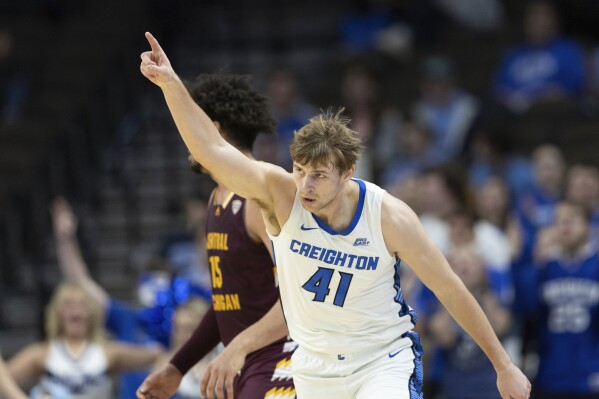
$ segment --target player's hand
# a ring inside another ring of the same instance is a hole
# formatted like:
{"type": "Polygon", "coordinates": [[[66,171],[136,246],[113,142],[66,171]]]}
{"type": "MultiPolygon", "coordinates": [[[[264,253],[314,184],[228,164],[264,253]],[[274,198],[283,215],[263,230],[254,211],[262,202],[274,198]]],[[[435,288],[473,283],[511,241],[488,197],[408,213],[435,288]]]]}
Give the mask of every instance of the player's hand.
{"type": "Polygon", "coordinates": [[[52,219],[54,234],[57,239],[62,239],[71,238],[75,236],[77,230],[78,222],[68,202],[62,197],[57,197],[52,202],[50,208],[52,219]]]}
{"type": "Polygon", "coordinates": [[[158,42],[151,33],[147,32],[145,34],[152,50],[141,53],[141,61],[140,70],[143,75],[155,84],[162,88],[169,83],[175,81],[177,77],[165,53],[158,42]]]}
{"type": "Polygon", "coordinates": [[[498,377],[497,380],[497,385],[502,399],[527,399],[530,397],[531,385],[528,379],[521,371],[521,370],[512,363],[508,368],[497,372],[498,377]]]}
{"type": "Polygon", "coordinates": [[[215,399],[215,394],[220,399],[226,398],[233,399],[234,397],[233,381],[243,366],[245,361],[246,353],[240,350],[237,350],[228,346],[215,359],[210,362],[201,381],[201,398],[215,399]],[[224,389],[227,395],[225,397],[224,389]]]}
{"type": "Polygon", "coordinates": [[[167,399],[174,395],[180,385],[183,375],[171,364],[169,363],[159,370],[152,373],[147,377],[137,391],[136,395],[138,399],[167,399]]]}

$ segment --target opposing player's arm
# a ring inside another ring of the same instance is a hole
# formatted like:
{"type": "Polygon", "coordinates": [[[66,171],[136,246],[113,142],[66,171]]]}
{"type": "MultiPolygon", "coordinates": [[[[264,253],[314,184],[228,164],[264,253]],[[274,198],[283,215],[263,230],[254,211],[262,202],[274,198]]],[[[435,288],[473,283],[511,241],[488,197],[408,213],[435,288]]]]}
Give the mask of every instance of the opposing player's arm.
{"type": "Polygon", "coordinates": [[[47,343],[36,343],[27,346],[11,358],[7,363],[8,370],[13,379],[21,386],[26,386],[37,382],[42,375],[44,370],[44,363],[46,359],[47,351],[47,343]]]}
{"type": "Polygon", "coordinates": [[[164,354],[164,350],[158,345],[147,346],[128,344],[117,342],[108,342],[104,347],[108,361],[108,366],[110,371],[118,371],[145,368],[152,366],[160,356],[164,354]]]}
{"type": "Polygon", "coordinates": [[[242,197],[255,199],[266,207],[272,208],[273,202],[272,194],[276,192],[278,184],[276,177],[288,180],[292,178],[283,169],[250,159],[223,139],[212,121],[198,105],[194,102],[186,88],[174,71],[164,52],[155,38],[151,34],[145,33],[152,50],[141,54],[142,61],[141,68],[142,74],[161,88],[176,125],[185,143],[193,157],[198,162],[212,174],[214,178],[242,197]]]}
{"type": "Polygon", "coordinates": [[[259,320],[247,328],[236,336],[215,359],[211,361],[202,378],[201,385],[201,391],[202,397],[214,398],[213,392],[217,392],[219,398],[224,396],[225,388],[229,397],[233,397],[234,393],[234,388],[233,383],[234,379],[243,366],[247,355],[268,345],[288,335],[287,328],[284,318],[280,301],[279,299],[268,312],[259,320]]]}
{"type": "MultiPolygon", "coordinates": [[[[284,318],[280,301],[279,299],[269,311],[261,319],[238,335],[229,345],[234,343],[241,346],[246,353],[250,353],[284,337],[288,335],[287,325],[284,318]]],[[[260,208],[252,201],[247,201],[245,217],[246,228],[250,237],[256,241],[262,242],[270,254],[273,261],[273,272],[276,280],[276,268],[271,240],[266,231],[260,208]]]]}
{"type": "Polygon", "coordinates": [[[383,211],[382,226],[387,248],[406,262],[422,281],[426,285],[432,290],[451,315],[460,325],[476,342],[489,358],[498,374],[498,387],[503,398],[527,398],[530,391],[530,384],[524,375],[515,366],[503,348],[481,308],[459,278],[452,270],[445,258],[425,232],[416,214],[403,202],[386,194],[383,201],[383,211]]]}
{"type": "MultiPolygon", "coordinates": [[[[219,397],[224,397],[224,390],[226,389],[227,397],[232,397],[234,393],[233,380],[244,364],[246,356],[250,353],[262,348],[288,335],[288,331],[279,299],[270,310],[259,320],[237,335],[213,361],[211,361],[203,376],[201,383],[201,389],[202,397],[212,398],[215,391],[219,397]]],[[[254,241],[263,243],[273,258],[271,241],[267,234],[260,207],[254,202],[250,200],[245,202],[244,217],[245,225],[247,233],[254,241]]],[[[275,273],[274,262],[271,271],[275,273]]]]}

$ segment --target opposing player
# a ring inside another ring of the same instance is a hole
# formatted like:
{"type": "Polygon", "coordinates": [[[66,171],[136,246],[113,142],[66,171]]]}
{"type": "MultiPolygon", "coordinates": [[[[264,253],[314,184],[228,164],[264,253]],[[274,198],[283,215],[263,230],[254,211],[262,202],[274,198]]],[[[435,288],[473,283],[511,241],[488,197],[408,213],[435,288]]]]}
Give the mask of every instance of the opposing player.
{"type": "MultiPolygon", "coordinates": [[[[217,178],[218,185],[209,200],[206,228],[208,253],[212,279],[213,305],[186,344],[175,354],[170,363],[146,379],[138,391],[138,398],[169,398],[180,383],[181,376],[222,341],[226,348],[208,367],[202,381],[202,397],[214,398],[215,389],[219,398],[224,398],[224,387],[229,398],[236,397],[241,399],[294,398],[295,393],[289,368],[291,355],[296,344],[287,341],[288,330],[282,314],[274,265],[270,254],[271,246],[258,205],[237,195],[217,178]]],[[[257,133],[271,131],[274,127],[265,98],[255,91],[244,76],[220,74],[201,76],[188,88],[195,102],[208,112],[220,134],[246,157],[251,160],[251,150],[257,133]]],[[[198,171],[203,168],[190,157],[194,171],[198,171]]]]}
{"type": "Polygon", "coordinates": [[[529,398],[530,383],[505,352],[480,307],[425,233],[414,212],[406,205],[371,183],[351,179],[362,144],[339,115],[319,115],[297,132],[290,148],[294,166],[292,175],[273,165],[253,161],[223,139],[213,121],[194,102],[172,68],[166,55],[152,34],[146,33],[152,51],[142,53],[141,73],[161,88],[179,131],[194,158],[213,175],[215,179],[241,196],[255,201],[260,207],[267,230],[272,240],[279,273],[281,300],[291,337],[300,345],[293,356],[293,374],[298,398],[421,398],[422,369],[420,365],[421,349],[417,335],[411,331],[417,318],[403,298],[399,278],[399,259],[406,262],[436,295],[460,325],[469,333],[490,359],[498,375],[497,384],[503,399],[529,398]]]}

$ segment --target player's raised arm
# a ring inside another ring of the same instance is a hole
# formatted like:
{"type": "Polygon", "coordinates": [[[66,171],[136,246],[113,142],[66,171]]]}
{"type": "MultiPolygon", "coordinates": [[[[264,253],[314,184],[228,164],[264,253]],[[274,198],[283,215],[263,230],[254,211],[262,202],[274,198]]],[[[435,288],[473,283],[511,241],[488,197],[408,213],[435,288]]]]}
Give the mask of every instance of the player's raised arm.
{"type": "Polygon", "coordinates": [[[152,50],[141,54],[141,64],[140,68],[143,75],[162,89],[165,99],[180,133],[193,158],[209,171],[214,178],[239,195],[248,198],[254,199],[267,206],[272,205],[273,201],[270,194],[277,184],[276,177],[266,179],[270,175],[280,176],[284,179],[286,174],[283,170],[272,165],[261,163],[250,159],[222,138],[214,123],[193,100],[185,87],[171,66],[169,60],[157,41],[150,33],[145,33],[152,50]]]}
{"type": "Polygon", "coordinates": [[[432,290],[451,315],[458,323],[475,341],[486,354],[497,372],[497,383],[499,391],[503,399],[528,399],[530,391],[530,383],[522,373],[512,362],[510,358],[503,348],[481,308],[459,278],[451,269],[445,258],[425,232],[415,213],[405,203],[387,194],[383,201],[383,213],[390,216],[382,220],[383,232],[388,249],[397,255],[411,267],[425,285],[432,290]]]}

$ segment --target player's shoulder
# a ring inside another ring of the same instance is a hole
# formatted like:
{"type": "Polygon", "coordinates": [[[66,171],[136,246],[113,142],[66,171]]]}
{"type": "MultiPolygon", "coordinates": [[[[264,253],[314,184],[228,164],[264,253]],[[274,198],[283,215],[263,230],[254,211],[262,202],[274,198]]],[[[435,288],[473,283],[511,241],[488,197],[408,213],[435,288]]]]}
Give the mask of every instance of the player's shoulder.
{"type": "Polygon", "coordinates": [[[381,217],[384,231],[390,229],[394,231],[400,230],[404,231],[415,224],[419,223],[418,217],[408,204],[390,194],[385,192],[383,196],[381,208],[382,206],[381,217]]]}
{"type": "Polygon", "coordinates": [[[408,204],[396,197],[386,192],[384,192],[382,200],[382,209],[384,217],[391,217],[395,216],[402,217],[414,217],[415,214],[408,204]]]}
{"type": "Polygon", "coordinates": [[[287,195],[289,200],[292,202],[295,196],[295,183],[292,174],[280,166],[265,162],[259,162],[264,172],[270,191],[278,197],[287,195]]]}
{"type": "Polygon", "coordinates": [[[274,179],[278,181],[283,182],[289,181],[289,182],[293,183],[293,177],[291,173],[286,170],[281,166],[266,162],[261,161],[257,161],[260,166],[263,170],[266,175],[269,179],[274,179]]]}

